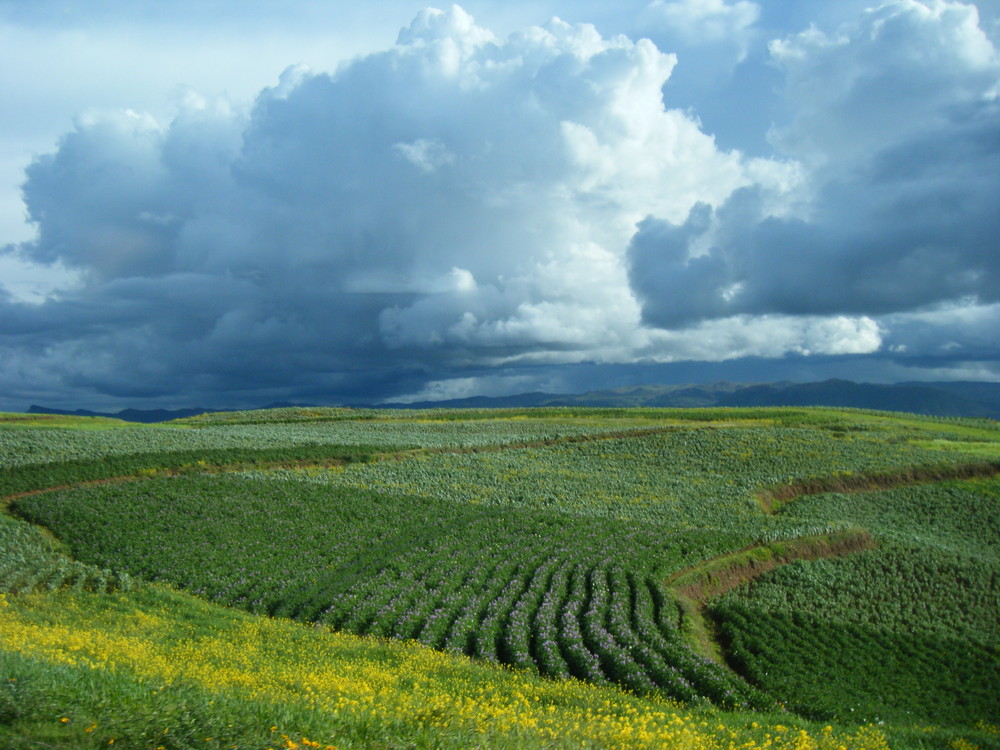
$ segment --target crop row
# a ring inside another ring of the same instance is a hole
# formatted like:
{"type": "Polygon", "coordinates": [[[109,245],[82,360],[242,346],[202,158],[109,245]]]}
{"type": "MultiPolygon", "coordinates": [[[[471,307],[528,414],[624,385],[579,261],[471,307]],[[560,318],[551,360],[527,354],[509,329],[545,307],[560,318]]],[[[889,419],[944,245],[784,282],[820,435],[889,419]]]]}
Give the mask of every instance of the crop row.
{"type": "Polygon", "coordinates": [[[996,478],[966,479],[861,493],[827,493],[802,498],[782,509],[779,515],[790,520],[804,521],[835,517],[855,525],[866,527],[884,537],[911,546],[932,546],[937,549],[990,561],[1000,560],[1000,483],[996,478]]]}
{"type": "Polygon", "coordinates": [[[892,721],[912,722],[917,716],[924,721],[972,726],[978,723],[995,724],[998,720],[996,697],[1000,692],[1000,662],[995,648],[959,637],[891,629],[868,624],[838,622],[821,614],[787,613],[735,600],[716,606],[714,613],[731,664],[751,681],[798,712],[817,720],[892,721]]]}
{"type": "Polygon", "coordinates": [[[826,494],[804,498],[784,508],[781,514],[805,520],[826,512],[868,527],[883,543],[877,548],[843,558],[793,563],[775,570],[713,603],[710,611],[722,634],[730,662],[754,683],[816,718],[907,719],[917,716],[929,721],[998,722],[996,697],[1000,692],[1000,630],[996,629],[1000,599],[1000,478],[955,481],[854,494],[826,494]]]}
{"type": "Polygon", "coordinates": [[[381,451],[394,451],[401,447],[448,448],[472,448],[551,440],[649,428],[644,422],[611,426],[597,422],[562,420],[532,420],[518,421],[506,419],[428,422],[397,419],[356,419],[341,421],[310,423],[242,424],[196,428],[142,426],[96,431],[64,429],[0,429],[0,468],[8,469],[17,466],[105,460],[126,455],[163,455],[175,452],[245,451],[250,452],[316,446],[371,448],[381,451]]]}
{"type": "Polygon", "coordinates": [[[531,670],[556,678],[574,677],[599,684],[616,683],[641,693],[657,691],[679,700],[709,700],[728,705],[762,703],[764,699],[714,665],[694,655],[681,641],[672,621],[655,621],[648,582],[634,583],[622,566],[571,560],[565,555],[520,555],[513,549],[503,556],[483,561],[478,568],[453,570],[454,550],[443,551],[439,558],[405,576],[379,575],[336,598],[319,613],[318,621],[355,633],[418,640],[426,645],[531,670]]]}
{"type": "Polygon", "coordinates": [[[37,528],[0,515],[0,594],[52,590],[69,587],[86,591],[113,591],[131,588],[130,576],[118,574],[73,560],[59,554],[37,528]]]}
{"type": "Polygon", "coordinates": [[[782,567],[731,596],[768,610],[821,616],[841,622],[871,625],[899,632],[957,634],[1000,648],[1000,631],[997,627],[998,607],[1000,600],[1000,561],[989,562],[944,551],[886,543],[880,548],[837,559],[795,563],[782,567]]]}
{"type": "MultiPolygon", "coordinates": [[[[946,454],[886,440],[880,431],[751,426],[718,429],[704,426],[655,434],[474,453],[432,453],[406,459],[305,470],[250,470],[224,475],[153,476],[147,480],[66,490],[16,499],[14,510],[53,531],[82,563],[175,584],[208,599],[249,610],[327,624],[347,632],[405,639],[562,678],[573,677],[691,701],[707,700],[724,705],[766,705],[762,693],[688,649],[676,627],[677,611],[660,584],[668,575],[700,561],[767,539],[792,538],[837,525],[864,525],[895,543],[928,550],[930,579],[947,569],[939,550],[960,550],[964,561],[988,560],[998,529],[981,516],[1000,493],[988,480],[956,484],[950,507],[976,495],[979,515],[958,511],[942,521],[933,513],[938,494],[852,496],[826,495],[796,501],[774,516],[764,514],[754,499],[755,488],[816,476],[882,471],[941,460],[946,454]]],[[[406,435],[423,435],[418,445],[474,443],[478,440],[547,435],[554,425],[535,421],[535,432],[511,421],[512,429],[498,423],[366,423],[304,424],[200,428],[185,434],[272,434],[256,457],[306,449],[321,458],[341,449],[330,440],[339,426],[372,436],[360,454],[362,461],[381,445],[401,445],[406,435]],[[328,440],[306,447],[279,444],[315,432],[328,440]]],[[[988,627],[989,576],[961,603],[985,602],[966,628],[988,627]]],[[[748,653],[763,653],[751,628],[733,624],[726,636],[748,653]]],[[[184,461],[204,453],[168,452],[120,456],[122,462],[184,461]]],[[[766,690],[777,689],[758,675],[770,661],[746,657],[744,668],[766,690]]],[[[870,614],[861,594],[829,607],[832,613],[856,607],[870,614]]],[[[929,614],[946,638],[959,631],[937,614],[929,614]]],[[[237,449],[224,443],[214,448],[219,463],[237,449]]],[[[807,627],[790,628],[797,643],[809,644],[807,627]]],[[[733,599],[720,612],[751,606],[733,599]]],[[[788,566],[786,576],[818,569],[788,566]]],[[[808,648],[788,651],[807,661],[808,648]]],[[[883,557],[871,567],[900,561],[883,557]]]]}
{"type": "MultiPolygon", "coordinates": [[[[122,568],[142,578],[169,581],[214,601],[255,611],[325,623],[353,633],[417,640],[431,646],[530,669],[549,675],[618,683],[639,691],[657,691],[686,700],[701,698],[736,704],[758,699],[718,667],[696,657],[681,642],[668,608],[653,600],[665,532],[634,521],[570,517],[546,512],[461,505],[427,498],[395,496],[286,481],[219,476],[185,476],[90,487],[19,499],[16,510],[56,531],[81,561],[122,568]]],[[[724,533],[712,541],[703,529],[673,536],[683,549],[718,551],[718,546],[746,541],[724,533]]]]}
{"type": "Polygon", "coordinates": [[[352,466],[343,471],[309,476],[293,472],[286,474],[290,479],[396,494],[424,494],[459,503],[546,509],[580,515],[642,519],[672,529],[702,527],[708,510],[713,528],[745,528],[763,523],[754,494],[756,489],[813,477],[885,472],[943,461],[947,454],[898,443],[887,445],[881,433],[838,433],[808,428],[682,429],[651,435],[501,451],[488,454],[441,454],[420,456],[412,460],[352,466]]]}

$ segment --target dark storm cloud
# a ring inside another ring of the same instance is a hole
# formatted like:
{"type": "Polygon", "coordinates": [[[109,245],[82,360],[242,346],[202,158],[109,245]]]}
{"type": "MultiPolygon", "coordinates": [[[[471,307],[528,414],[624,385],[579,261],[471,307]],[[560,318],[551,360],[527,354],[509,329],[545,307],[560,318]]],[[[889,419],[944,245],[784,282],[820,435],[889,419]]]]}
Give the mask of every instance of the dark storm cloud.
{"type": "Polygon", "coordinates": [[[644,320],[669,329],[695,320],[745,313],[886,315],[951,300],[974,298],[983,303],[997,302],[1000,291],[1000,255],[995,250],[1000,228],[1000,118],[993,102],[950,124],[949,130],[888,149],[818,190],[809,219],[766,217],[757,191],[742,190],[714,213],[705,204],[696,208],[681,226],[649,218],[641,224],[630,248],[633,284],[644,300],[644,320]],[[708,245],[706,253],[690,258],[690,250],[703,240],[708,245]]]}
{"type": "Polygon", "coordinates": [[[771,46],[777,62],[786,69],[789,96],[800,113],[792,124],[771,134],[775,143],[810,167],[807,196],[801,204],[775,208],[772,197],[758,188],[739,189],[721,207],[697,206],[681,224],[648,217],[630,243],[630,279],[643,303],[643,319],[648,325],[671,328],[734,315],[867,315],[878,321],[887,345],[902,353],[928,352],[947,343],[956,360],[964,348],[946,332],[950,326],[940,306],[983,307],[1000,300],[1000,257],[995,248],[1000,231],[1000,109],[997,98],[1000,70],[995,51],[977,26],[975,10],[967,5],[900,2],[867,13],[852,27],[830,37],[815,29],[771,46]],[[908,315],[919,316],[923,323],[910,325],[908,315]]]}

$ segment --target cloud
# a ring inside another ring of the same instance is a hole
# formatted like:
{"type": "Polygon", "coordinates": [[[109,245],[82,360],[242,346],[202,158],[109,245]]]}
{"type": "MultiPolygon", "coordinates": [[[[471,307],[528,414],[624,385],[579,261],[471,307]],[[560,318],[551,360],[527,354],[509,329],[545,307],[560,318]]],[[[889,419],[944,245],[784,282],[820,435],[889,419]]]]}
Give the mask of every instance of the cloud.
{"type": "Polygon", "coordinates": [[[771,44],[775,62],[786,72],[786,95],[797,113],[790,124],[773,132],[773,142],[805,166],[804,181],[795,201],[778,202],[759,186],[738,190],[721,206],[697,205],[681,223],[652,216],[642,222],[629,247],[630,277],[642,304],[642,319],[650,326],[675,328],[738,316],[847,316],[855,321],[874,320],[885,339],[900,352],[928,351],[932,341],[906,322],[913,313],[934,317],[943,305],[977,308],[1000,300],[1000,258],[993,250],[1000,223],[1000,107],[997,99],[1000,65],[995,50],[977,26],[976,8],[958,3],[921,3],[905,0],[865,12],[856,23],[829,35],[815,28],[771,44]]]}
{"type": "Polygon", "coordinates": [[[124,394],[138,372],[148,395],[166,394],[180,380],[211,389],[340,386],[359,372],[414,372],[508,362],[627,361],[647,342],[623,260],[635,223],[648,213],[679,220],[698,202],[720,206],[738,187],[783,180],[787,167],[719,150],[691,115],[664,107],[661,90],[676,61],[647,41],[602,37],[593,27],[554,21],[499,40],[455,5],[447,11],[426,10],[400,33],[395,47],[350,62],[331,75],[292,67],[246,111],[194,96],[168,125],[129,111],[81,119],[52,152],[30,166],[23,194],[39,235],[18,249],[21,258],[39,263],[61,263],[83,275],[85,283],[29,310],[8,302],[0,318],[5,347],[43,343],[51,370],[94,392],[124,394]]]}
{"type": "Polygon", "coordinates": [[[671,330],[664,329],[651,332],[649,362],[675,362],[688,360],[715,362],[751,357],[781,358],[787,355],[813,356],[820,355],[867,354],[878,350],[882,342],[880,326],[869,317],[836,316],[832,317],[776,315],[738,315],[702,321],[695,325],[671,330]]]}
{"type": "Polygon", "coordinates": [[[453,162],[454,157],[439,140],[418,139],[411,143],[397,143],[392,146],[401,156],[419,169],[425,172],[432,172],[453,162]]]}
{"type": "MultiPolygon", "coordinates": [[[[127,110],[81,116],[52,152],[31,163],[22,194],[38,235],[4,251],[8,263],[53,264],[80,280],[32,305],[0,294],[0,393],[74,393],[76,399],[239,405],[279,400],[374,399],[402,394],[470,392],[477,385],[502,390],[524,382],[561,383],[557,367],[850,355],[879,352],[887,345],[925,351],[941,328],[905,317],[954,305],[989,306],[996,301],[997,176],[996,56],[967,5],[897,2],[835,32],[808,31],[771,45],[794,117],[770,134],[781,159],[754,158],[720,147],[692,112],[669,108],[663,97],[679,58],[646,40],[602,36],[594,26],[553,21],[500,39],[457,6],[418,13],[389,49],[345,62],[332,73],[293,65],[247,107],[189,93],[171,122],[127,110]],[[913,77],[895,112],[885,109],[908,64],[913,77]],[[906,121],[883,127],[864,117],[866,101],[878,112],[906,121]]],[[[685,1],[654,6],[710,45],[754,33],[756,4],[685,1]]]]}
{"type": "Polygon", "coordinates": [[[754,48],[760,46],[761,32],[757,25],[762,12],[759,4],[747,0],[654,0],[638,16],[638,24],[641,34],[650,38],[662,49],[670,50],[678,54],[679,64],[665,91],[670,100],[697,108],[700,114],[702,105],[720,116],[713,119],[725,119],[726,106],[741,95],[739,89],[731,86],[733,76],[754,48]]]}
{"type": "Polygon", "coordinates": [[[646,16],[650,21],[654,20],[669,31],[673,31],[692,42],[701,43],[705,42],[736,41],[742,44],[760,15],[760,8],[757,3],[741,0],[729,4],[723,0],[656,0],[647,7],[646,16]]]}
{"type": "Polygon", "coordinates": [[[970,300],[959,300],[920,311],[896,314],[885,318],[892,333],[886,338],[886,346],[901,363],[944,369],[958,363],[992,370],[994,379],[1000,372],[996,362],[1000,359],[1000,340],[997,336],[997,321],[1000,317],[1000,303],[980,304],[970,300]]]}
{"type": "Polygon", "coordinates": [[[904,141],[951,127],[963,108],[977,108],[998,96],[998,59],[996,50],[979,25],[979,13],[974,5],[942,0],[896,0],[865,11],[856,22],[830,34],[814,28],[770,43],[771,56],[785,74],[785,95],[796,112],[792,124],[774,131],[771,138],[783,151],[810,162],[830,165],[833,158],[852,162],[904,141]]]}

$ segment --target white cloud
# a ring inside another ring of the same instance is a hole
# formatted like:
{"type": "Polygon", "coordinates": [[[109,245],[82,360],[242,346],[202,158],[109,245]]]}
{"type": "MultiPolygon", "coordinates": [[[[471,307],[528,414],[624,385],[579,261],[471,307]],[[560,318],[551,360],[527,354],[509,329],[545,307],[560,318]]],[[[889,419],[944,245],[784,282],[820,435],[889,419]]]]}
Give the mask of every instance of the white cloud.
{"type": "Polygon", "coordinates": [[[417,402],[459,399],[477,396],[506,396],[541,390],[547,392],[554,386],[558,388],[558,384],[553,382],[551,376],[539,375],[483,375],[472,377],[459,377],[430,381],[417,392],[392,398],[391,402],[411,404],[417,402]]]}
{"type": "Polygon", "coordinates": [[[395,143],[392,148],[405,159],[423,172],[430,173],[453,162],[454,157],[439,140],[427,139],[418,139],[410,143],[395,143]]]}
{"type": "Polygon", "coordinates": [[[790,37],[771,42],[772,57],[785,73],[785,93],[796,113],[791,125],[775,130],[771,139],[786,152],[817,165],[850,164],[890,145],[925,132],[947,127],[957,108],[979,105],[996,96],[1000,62],[992,43],[980,27],[975,5],[943,0],[895,0],[863,12],[856,22],[844,25],[837,32],[824,32],[814,27],[790,37]]]}
{"type": "MultiPolygon", "coordinates": [[[[245,108],[225,98],[184,93],[171,117],[103,110],[79,119],[52,153],[39,157],[29,169],[23,195],[39,234],[15,250],[20,263],[61,264],[80,276],[78,285],[37,306],[0,299],[0,345],[16,369],[2,368],[0,391],[20,394],[43,362],[47,381],[97,394],[158,398],[187,383],[206,393],[263,394],[424,392],[430,381],[459,393],[467,373],[482,367],[644,362],[871,353],[887,341],[919,352],[921,337],[899,338],[905,324],[884,318],[967,296],[991,305],[999,285],[989,238],[996,237],[996,127],[996,58],[966,5],[896,2],[838,31],[791,36],[773,47],[797,116],[774,136],[787,158],[755,159],[721,148],[692,112],[669,108],[661,95],[679,60],[648,41],[602,35],[594,26],[558,21],[499,38],[460,8],[422,11],[387,50],[357,58],[325,74],[294,65],[245,108]],[[887,127],[867,121],[866,101],[881,112],[907,69],[912,76],[887,127]],[[845,132],[856,126],[858,140],[876,149],[863,154],[845,132]]],[[[655,5],[711,45],[755,34],[756,4],[702,1],[655,5]]]]}
{"type": "Polygon", "coordinates": [[[642,31],[662,47],[678,53],[681,59],[682,80],[686,82],[698,81],[701,86],[708,81],[719,81],[729,76],[735,67],[746,58],[759,33],[757,26],[761,9],[757,3],[746,0],[731,2],[724,0],[655,0],[638,16],[642,31]]]}
{"type": "Polygon", "coordinates": [[[716,41],[732,39],[738,39],[746,34],[759,18],[760,8],[757,3],[741,0],[730,4],[722,0],[655,0],[648,8],[648,14],[694,41],[716,41]]]}
{"type": "Polygon", "coordinates": [[[653,331],[650,336],[648,357],[651,361],[666,362],[693,360],[712,362],[748,357],[779,358],[789,354],[809,356],[820,355],[866,354],[878,351],[883,343],[879,325],[872,318],[839,316],[831,317],[775,315],[753,316],[741,315],[705,321],[688,328],[653,331]]]}
{"type": "MultiPolygon", "coordinates": [[[[991,96],[1000,78],[997,54],[977,26],[976,8],[958,3],[904,0],[879,6],[832,34],[814,28],[771,44],[776,61],[786,73],[786,94],[797,116],[773,136],[776,143],[801,160],[800,185],[791,184],[796,199],[775,203],[766,189],[737,190],[721,208],[698,207],[683,221],[646,219],[630,246],[630,278],[642,301],[643,319],[650,325],[673,328],[742,316],[832,316],[829,320],[872,320],[886,336],[900,326],[897,316],[971,297],[986,305],[998,300],[1000,257],[991,249],[1000,230],[1000,141],[1000,104],[991,96]]],[[[802,351],[846,352],[872,350],[875,330],[854,332],[852,323],[845,338],[836,335],[836,325],[818,346],[803,333],[802,351]]],[[[899,341],[890,336],[891,343],[906,346],[907,357],[928,353],[931,339],[899,341]]]]}

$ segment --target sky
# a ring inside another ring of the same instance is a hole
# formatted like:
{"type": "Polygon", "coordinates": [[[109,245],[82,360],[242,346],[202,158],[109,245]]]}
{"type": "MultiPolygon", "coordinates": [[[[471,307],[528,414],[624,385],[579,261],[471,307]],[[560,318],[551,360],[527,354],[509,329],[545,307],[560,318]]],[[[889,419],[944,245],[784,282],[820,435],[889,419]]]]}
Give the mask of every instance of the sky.
{"type": "Polygon", "coordinates": [[[23,411],[33,402],[56,408],[241,408],[280,402],[323,404],[394,402],[541,391],[567,393],[647,383],[810,381],[838,377],[868,382],[1000,379],[1000,0],[513,0],[427,7],[426,0],[324,1],[0,0],[0,410],[23,411]]]}

